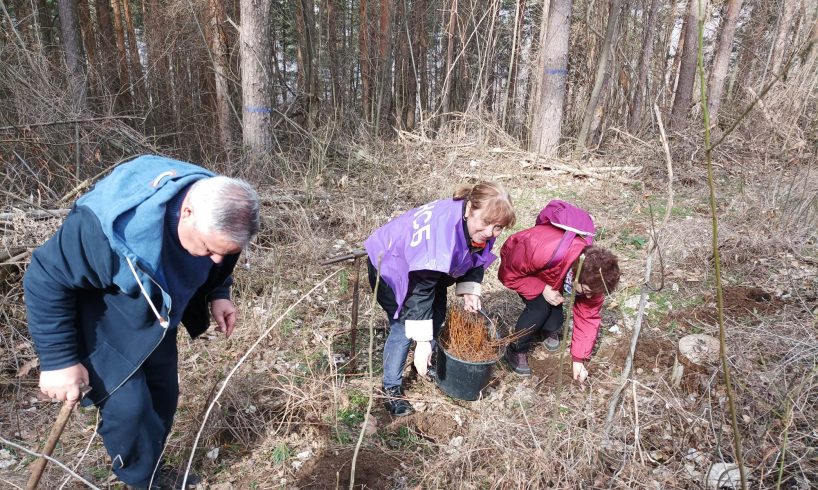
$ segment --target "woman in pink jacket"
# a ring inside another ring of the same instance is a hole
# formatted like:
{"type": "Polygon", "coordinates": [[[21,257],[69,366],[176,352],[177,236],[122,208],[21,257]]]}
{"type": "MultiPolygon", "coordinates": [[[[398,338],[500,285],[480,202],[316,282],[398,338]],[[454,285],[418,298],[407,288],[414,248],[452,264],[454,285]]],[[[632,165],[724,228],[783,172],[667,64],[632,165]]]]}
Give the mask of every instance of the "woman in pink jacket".
{"type": "Polygon", "coordinates": [[[617,259],[611,252],[602,248],[588,245],[585,239],[578,235],[574,237],[561,260],[546,268],[563,238],[564,231],[542,219],[542,213],[535,226],[516,233],[508,238],[501,250],[501,263],[498,274],[500,281],[507,287],[517,292],[526,305],[516,323],[515,332],[523,332],[518,340],[507,348],[506,360],[515,372],[523,376],[529,376],[531,372],[528,362],[528,352],[532,338],[536,332],[543,331],[545,349],[556,351],[560,344],[559,336],[563,322],[563,290],[569,294],[574,286],[577,292],[573,312],[573,331],[571,347],[573,366],[573,378],[582,381],[588,376],[584,364],[590,357],[597,337],[601,320],[601,311],[605,296],[616,288],[620,275],[617,259]],[[586,255],[580,278],[575,278],[580,254],[586,255]]]}

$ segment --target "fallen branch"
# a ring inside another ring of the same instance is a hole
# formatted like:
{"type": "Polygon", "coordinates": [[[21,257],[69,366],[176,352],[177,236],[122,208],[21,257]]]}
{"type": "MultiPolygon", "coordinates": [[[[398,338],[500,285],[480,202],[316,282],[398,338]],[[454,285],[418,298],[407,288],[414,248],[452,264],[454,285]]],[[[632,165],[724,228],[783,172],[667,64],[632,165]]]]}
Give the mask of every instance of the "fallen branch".
{"type": "Polygon", "coordinates": [[[50,456],[30,450],[22,446],[8,440],[0,436],[0,442],[6,445],[16,448],[37,458],[44,458],[48,461],[53,463],[64,470],[73,477],[85,484],[90,488],[96,490],[100,490],[99,488],[69,468],[65,464],[50,456]]]}
{"type": "Polygon", "coordinates": [[[65,217],[70,211],[70,209],[60,208],[61,209],[47,210],[28,210],[16,212],[8,212],[0,213],[0,220],[6,221],[14,218],[22,214],[28,218],[35,219],[39,219],[59,217],[65,217]]]}

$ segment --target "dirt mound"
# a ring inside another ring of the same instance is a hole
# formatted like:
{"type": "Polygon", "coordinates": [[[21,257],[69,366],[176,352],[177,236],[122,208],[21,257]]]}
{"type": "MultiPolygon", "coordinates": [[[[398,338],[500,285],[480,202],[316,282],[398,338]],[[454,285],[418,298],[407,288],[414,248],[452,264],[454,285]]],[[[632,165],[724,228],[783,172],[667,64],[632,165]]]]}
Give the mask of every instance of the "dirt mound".
{"type": "MultiPolygon", "coordinates": [[[[302,476],[298,479],[297,488],[304,489],[349,488],[351,463],[354,451],[353,447],[332,451],[328,451],[318,458],[308,463],[302,471],[302,476]]],[[[393,488],[397,486],[399,476],[397,472],[400,467],[400,461],[380,450],[363,449],[359,452],[356,462],[355,484],[354,489],[384,489],[393,488]]]]}
{"type": "MultiPolygon", "coordinates": [[[[656,368],[662,369],[672,367],[676,349],[676,345],[669,339],[657,337],[647,337],[643,336],[638,341],[633,361],[633,369],[639,369],[652,370],[656,368]]],[[[616,348],[611,356],[610,361],[617,366],[624,366],[630,347],[630,342],[621,342],[616,348]]]]}
{"type": "Polygon", "coordinates": [[[390,436],[405,437],[406,434],[402,434],[403,431],[409,430],[425,439],[435,443],[447,444],[458,432],[461,428],[459,424],[451,417],[432,412],[418,412],[409,416],[386,421],[386,431],[390,436]]]}

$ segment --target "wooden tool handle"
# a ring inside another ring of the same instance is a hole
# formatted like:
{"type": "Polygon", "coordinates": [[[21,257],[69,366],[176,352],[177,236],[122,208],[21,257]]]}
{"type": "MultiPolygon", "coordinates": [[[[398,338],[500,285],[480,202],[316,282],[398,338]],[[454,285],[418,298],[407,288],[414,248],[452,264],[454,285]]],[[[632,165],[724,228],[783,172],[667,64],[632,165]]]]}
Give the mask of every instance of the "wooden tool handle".
{"type": "Polygon", "coordinates": [[[64,403],[60,411],[46,443],[41,454],[43,455],[33,464],[31,475],[26,486],[26,490],[32,490],[36,489],[48,461],[45,456],[51,455],[68,421],[78,400],[69,400],[64,403]]]}

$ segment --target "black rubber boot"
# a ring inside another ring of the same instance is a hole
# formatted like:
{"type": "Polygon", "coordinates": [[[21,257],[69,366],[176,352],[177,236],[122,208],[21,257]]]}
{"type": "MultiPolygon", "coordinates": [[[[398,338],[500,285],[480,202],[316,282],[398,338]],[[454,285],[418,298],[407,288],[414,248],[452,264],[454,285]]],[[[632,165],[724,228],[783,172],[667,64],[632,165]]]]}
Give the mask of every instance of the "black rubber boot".
{"type": "Polygon", "coordinates": [[[384,392],[386,396],[386,400],[385,404],[386,408],[392,416],[399,417],[407,416],[413,414],[414,410],[410,403],[403,397],[403,389],[399,386],[395,386],[391,387],[384,387],[384,392]]]}

